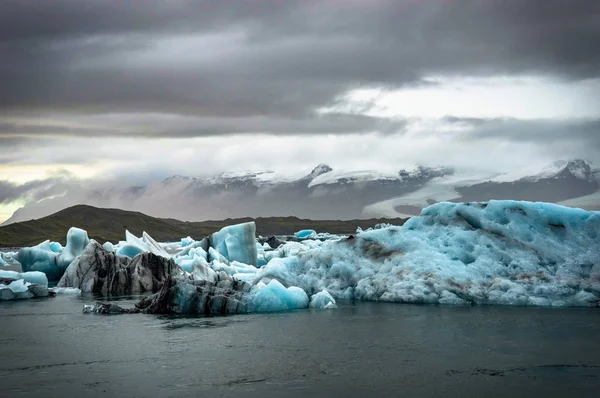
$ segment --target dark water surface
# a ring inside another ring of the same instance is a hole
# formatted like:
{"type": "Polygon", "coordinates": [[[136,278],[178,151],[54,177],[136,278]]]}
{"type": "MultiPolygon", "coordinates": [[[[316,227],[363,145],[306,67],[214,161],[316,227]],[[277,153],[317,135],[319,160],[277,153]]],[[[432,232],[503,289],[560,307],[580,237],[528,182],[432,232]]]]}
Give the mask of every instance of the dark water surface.
{"type": "MultiPolygon", "coordinates": [[[[0,301],[0,396],[23,396],[50,397],[122,396],[127,397],[237,396],[250,397],[280,396],[466,397],[600,397],[600,311],[591,309],[557,309],[490,307],[449,307],[367,303],[345,304],[335,310],[207,318],[192,318],[133,315],[102,316],[81,314],[82,304],[93,299],[59,294],[57,298],[6,303],[0,301]]],[[[132,305],[136,300],[129,299],[119,304],[132,305]]]]}

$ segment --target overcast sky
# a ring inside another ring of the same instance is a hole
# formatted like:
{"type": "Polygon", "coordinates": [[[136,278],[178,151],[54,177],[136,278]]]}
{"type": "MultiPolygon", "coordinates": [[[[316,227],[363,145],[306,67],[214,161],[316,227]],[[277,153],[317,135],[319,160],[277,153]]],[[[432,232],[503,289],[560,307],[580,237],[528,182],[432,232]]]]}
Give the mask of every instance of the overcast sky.
{"type": "Polygon", "coordinates": [[[271,169],[290,173],[326,162],[336,169],[398,169],[416,164],[455,166],[462,169],[507,171],[564,158],[581,158],[600,162],[600,2],[591,0],[272,0],[268,1],[102,0],[2,0],[0,12],[0,222],[24,202],[59,194],[75,180],[142,183],[174,174],[201,176],[226,171],[271,169]]]}

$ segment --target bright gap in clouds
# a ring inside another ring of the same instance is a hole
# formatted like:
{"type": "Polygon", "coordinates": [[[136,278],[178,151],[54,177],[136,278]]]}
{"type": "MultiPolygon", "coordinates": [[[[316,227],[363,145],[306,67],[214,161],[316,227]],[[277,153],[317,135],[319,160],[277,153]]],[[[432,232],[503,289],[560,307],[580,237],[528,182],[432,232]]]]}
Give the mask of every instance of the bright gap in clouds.
{"type": "Polygon", "coordinates": [[[261,134],[168,139],[113,138],[109,140],[101,138],[57,138],[43,147],[27,147],[21,156],[46,161],[35,166],[14,167],[13,181],[20,183],[52,175],[49,170],[58,171],[58,165],[67,158],[82,165],[62,165],[77,178],[119,182],[130,185],[144,184],[176,174],[203,177],[228,172],[272,170],[284,176],[309,171],[320,163],[327,163],[336,170],[375,170],[395,173],[403,168],[412,168],[416,165],[438,166],[447,165],[458,168],[480,170],[484,172],[509,170],[530,163],[532,158],[539,159],[542,164],[553,161],[555,153],[545,154],[542,148],[530,142],[516,142],[494,139],[473,142],[468,139],[468,128],[434,120],[414,121],[403,133],[386,135],[375,133],[363,134],[280,136],[261,134]],[[93,159],[94,163],[86,164],[87,159],[93,159]]]}
{"type": "Polygon", "coordinates": [[[371,116],[383,117],[438,118],[449,116],[461,118],[515,118],[524,120],[551,119],[598,118],[600,114],[598,99],[600,92],[600,79],[591,79],[574,82],[554,80],[540,77],[496,77],[490,78],[468,77],[444,77],[435,76],[424,79],[424,85],[401,88],[396,90],[373,88],[351,90],[340,97],[335,105],[319,110],[323,112],[360,113],[371,116]]]}
{"type": "MultiPolygon", "coordinates": [[[[17,184],[23,184],[30,181],[38,180],[42,180],[58,176],[83,178],[81,179],[96,177],[101,173],[103,169],[101,165],[70,164],[48,163],[43,161],[37,164],[14,164],[0,165],[0,173],[2,180],[17,184]]],[[[29,148],[32,152],[40,152],[38,159],[43,159],[43,150],[49,147],[29,148]]],[[[53,148],[54,152],[60,150],[59,148],[53,148]]]]}

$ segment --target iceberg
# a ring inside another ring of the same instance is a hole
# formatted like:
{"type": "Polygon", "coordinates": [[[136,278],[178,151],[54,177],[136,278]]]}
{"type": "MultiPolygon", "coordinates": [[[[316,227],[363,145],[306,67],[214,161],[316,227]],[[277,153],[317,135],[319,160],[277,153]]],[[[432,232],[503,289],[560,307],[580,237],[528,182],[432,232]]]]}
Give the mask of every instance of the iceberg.
{"type": "Polygon", "coordinates": [[[75,227],[68,229],[67,238],[67,245],[59,252],[54,252],[49,241],[46,241],[37,246],[21,249],[17,254],[16,259],[20,262],[23,272],[34,271],[39,271],[45,273],[49,281],[58,281],[71,262],[82,253],[84,249],[89,243],[89,239],[86,231],[75,227]]]}
{"type": "Polygon", "coordinates": [[[568,208],[552,204],[511,201],[492,201],[485,203],[438,203],[423,210],[420,216],[410,218],[403,227],[387,227],[361,232],[355,236],[335,242],[327,242],[322,247],[309,250],[300,255],[273,259],[258,272],[254,282],[267,278],[275,278],[287,285],[299,286],[308,293],[314,293],[326,288],[334,297],[353,299],[413,303],[563,306],[598,306],[600,302],[600,213],[568,208]]]}
{"type": "Polygon", "coordinates": [[[317,234],[315,230],[309,229],[304,229],[306,230],[301,230],[295,233],[295,237],[299,239],[307,239],[316,238],[317,236],[317,234]]]}
{"type": "Polygon", "coordinates": [[[92,241],[78,258],[69,265],[57,285],[60,288],[70,287],[79,289],[83,292],[99,293],[104,295],[115,294],[125,294],[149,292],[156,292],[161,288],[164,281],[177,266],[172,260],[150,253],[141,253],[132,258],[125,256],[120,256],[112,252],[107,251],[96,242],[92,241]]]}
{"type": "Polygon", "coordinates": [[[219,231],[212,234],[210,238],[210,246],[230,261],[236,261],[254,266],[257,266],[256,230],[256,226],[254,222],[250,222],[224,227],[219,231]]]}
{"type": "Polygon", "coordinates": [[[319,292],[315,294],[311,297],[309,307],[313,309],[329,309],[338,308],[335,300],[327,290],[324,289],[319,292]]]}
{"type": "Polygon", "coordinates": [[[159,314],[229,315],[256,312],[264,313],[304,308],[308,307],[309,300],[305,292],[297,287],[286,288],[278,282],[273,280],[267,284],[261,284],[254,286],[221,273],[215,281],[197,280],[184,279],[170,276],[166,278],[161,288],[156,294],[144,298],[132,308],[128,309],[112,304],[98,302],[92,305],[84,305],[83,313],[110,314],[138,313],[159,314]]]}
{"type": "Polygon", "coordinates": [[[14,300],[27,299],[37,297],[45,297],[49,296],[48,286],[28,282],[24,279],[5,279],[0,276],[0,300],[14,300]]]}
{"type": "Polygon", "coordinates": [[[0,279],[10,279],[17,280],[21,279],[28,283],[41,285],[46,286],[48,285],[48,280],[45,274],[42,272],[37,271],[23,272],[10,271],[0,270],[0,279]]]}
{"type": "Polygon", "coordinates": [[[296,309],[307,308],[309,304],[309,300],[305,291],[298,287],[292,286],[287,288],[274,278],[268,284],[260,283],[253,287],[246,298],[246,310],[249,312],[255,312],[260,313],[286,311],[296,309]]]}
{"type": "Polygon", "coordinates": [[[68,287],[55,287],[47,289],[51,292],[55,294],[81,294],[81,289],[68,287]]]}
{"type": "MultiPolygon", "coordinates": [[[[470,305],[600,306],[600,213],[543,203],[512,201],[490,201],[478,203],[438,203],[427,208],[401,226],[382,224],[349,236],[324,234],[300,239],[293,236],[256,239],[254,222],[229,226],[200,241],[185,238],[174,243],[160,244],[144,232],[140,239],[126,231],[126,240],[107,250],[94,241],[89,242],[86,232],[74,228],[62,253],[52,252],[49,240],[25,251],[31,258],[19,252],[17,257],[40,272],[51,263],[51,272],[63,265],[66,269],[57,287],[105,294],[156,293],[140,302],[136,308],[122,312],[217,314],[284,311],[302,308],[335,308],[337,299],[349,299],[412,303],[470,305]]],[[[89,312],[114,313],[116,307],[99,306],[88,308],[89,312]]],[[[53,277],[44,271],[49,281],[53,277]]]]}

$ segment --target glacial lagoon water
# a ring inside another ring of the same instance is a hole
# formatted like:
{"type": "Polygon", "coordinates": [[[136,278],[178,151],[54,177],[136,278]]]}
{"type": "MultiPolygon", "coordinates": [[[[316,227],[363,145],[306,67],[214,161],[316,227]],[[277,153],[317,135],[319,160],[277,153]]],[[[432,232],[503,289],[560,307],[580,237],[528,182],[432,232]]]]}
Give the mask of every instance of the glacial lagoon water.
{"type": "MultiPolygon", "coordinates": [[[[243,315],[211,318],[158,316],[141,314],[107,316],[82,314],[82,304],[94,302],[93,296],[61,295],[52,298],[0,303],[0,388],[4,397],[73,397],[104,396],[142,397],[231,396],[256,397],[276,396],[287,397],[305,396],[500,397],[510,396],[529,397],[597,397],[600,393],[600,314],[597,309],[573,308],[476,307],[409,305],[366,302],[338,302],[339,308],[331,310],[302,310],[284,313],[243,315]]],[[[120,305],[133,306],[138,297],[118,299],[120,305]]]]}

